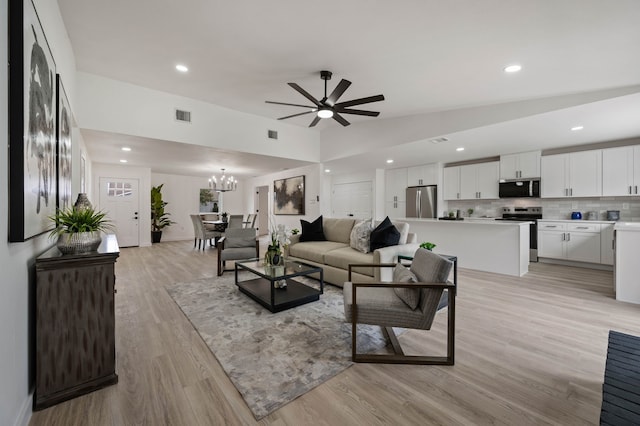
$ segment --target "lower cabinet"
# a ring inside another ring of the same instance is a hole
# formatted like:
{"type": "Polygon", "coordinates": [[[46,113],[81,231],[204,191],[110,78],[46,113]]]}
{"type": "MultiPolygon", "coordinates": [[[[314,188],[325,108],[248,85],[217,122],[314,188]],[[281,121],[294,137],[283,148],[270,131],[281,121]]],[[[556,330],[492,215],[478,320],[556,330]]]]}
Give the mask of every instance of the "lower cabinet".
{"type": "Polygon", "coordinates": [[[62,255],[55,246],[36,259],[35,332],[35,388],[32,409],[38,410],[110,385],[117,383],[115,339],[115,284],[114,265],[119,254],[115,235],[104,236],[99,250],[92,253],[62,255]]]}
{"type": "Polygon", "coordinates": [[[553,222],[539,222],[538,229],[538,255],[542,257],[592,263],[601,263],[601,224],[592,224],[553,222]]]}

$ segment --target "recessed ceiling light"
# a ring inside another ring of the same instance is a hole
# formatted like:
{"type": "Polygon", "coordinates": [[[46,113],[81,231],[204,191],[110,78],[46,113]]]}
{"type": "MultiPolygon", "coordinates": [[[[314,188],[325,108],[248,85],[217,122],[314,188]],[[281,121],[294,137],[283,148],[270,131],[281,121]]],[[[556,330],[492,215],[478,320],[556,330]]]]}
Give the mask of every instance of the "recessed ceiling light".
{"type": "Polygon", "coordinates": [[[463,147],[460,147],[456,148],[456,151],[461,152],[459,151],[464,151],[465,148],[463,147]]]}
{"type": "Polygon", "coordinates": [[[385,161],[387,162],[386,163],[390,164],[393,163],[394,160],[393,159],[389,159],[385,161]]]}
{"type": "Polygon", "coordinates": [[[330,173],[332,171],[330,169],[326,169],[324,170],[326,173],[330,173]]]}
{"type": "Polygon", "coordinates": [[[575,126],[571,128],[571,131],[578,131],[583,129],[585,127],[581,126],[575,126]]]}
{"type": "Polygon", "coordinates": [[[174,68],[179,71],[184,73],[188,72],[188,67],[184,66],[186,65],[179,64],[174,68]]]}
{"type": "Polygon", "coordinates": [[[504,72],[511,73],[519,72],[522,68],[521,65],[513,64],[514,65],[510,65],[504,68],[504,72]]]}
{"type": "Polygon", "coordinates": [[[435,144],[446,142],[450,139],[447,138],[445,137],[442,137],[438,138],[434,138],[429,141],[435,144]]]}
{"type": "Polygon", "coordinates": [[[122,163],[126,163],[129,162],[125,159],[120,159],[119,161],[122,163]]]}
{"type": "Polygon", "coordinates": [[[121,150],[127,152],[131,151],[131,148],[129,147],[125,147],[127,146],[123,147],[122,146],[121,150]]]}

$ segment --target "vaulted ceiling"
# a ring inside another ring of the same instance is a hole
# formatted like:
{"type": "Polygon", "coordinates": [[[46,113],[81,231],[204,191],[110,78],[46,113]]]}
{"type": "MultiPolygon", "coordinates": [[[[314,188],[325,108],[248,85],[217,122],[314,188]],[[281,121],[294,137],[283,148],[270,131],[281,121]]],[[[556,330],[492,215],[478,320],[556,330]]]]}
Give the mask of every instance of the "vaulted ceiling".
{"type": "MultiPolygon", "coordinates": [[[[285,84],[294,81],[318,98],[324,89],[318,71],[325,69],[334,71],[329,90],[343,78],[353,81],[341,101],[382,93],[387,100],[361,108],[382,111],[379,118],[348,116],[354,127],[366,122],[508,103],[630,87],[627,97],[588,103],[588,111],[561,109],[522,120],[521,126],[505,118],[504,123],[490,129],[479,126],[477,135],[465,128],[465,140],[487,139],[487,153],[505,149],[491,144],[520,135],[526,136],[526,148],[543,147],[553,137],[555,146],[640,136],[640,87],[640,43],[640,3],[636,0],[540,0],[536,1],[492,0],[406,0],[394,2],[378,0],[326,0],[318,4],[296,0],[249,1],[192,0],[170,1],[166,0],[58,0],[80,70],[274,119],[304,111],[300,108],[266,104],[265,100],[307,104],[304,98],[285,84]],[[522,64],[522,71],[508,75],[502,69],[509,64],[522,64]],[[179,63],[189,66],[189,73],[180,74],[173,68],[179,63]],[[559,128],[553,136],[541,130],[536,140],[535,129],[559,128]],[[576,124],[585,126],[579,133],[568,130],[576,124]]],[[[317,128],[322,132],[338,133],[340,125],[332,120],[324,120],[317,128]]],[[[306,127],[312,119],[308,115],[287,120],[291,123],[306,127]]],[[[435,161],[450,161],[454,154],[445,150],[435,161]]],[[[407,149],[405,163],[411,163],[411,151],[407,149]]],[[[483,144],[475,144],[479,153],[483,144]]]]}

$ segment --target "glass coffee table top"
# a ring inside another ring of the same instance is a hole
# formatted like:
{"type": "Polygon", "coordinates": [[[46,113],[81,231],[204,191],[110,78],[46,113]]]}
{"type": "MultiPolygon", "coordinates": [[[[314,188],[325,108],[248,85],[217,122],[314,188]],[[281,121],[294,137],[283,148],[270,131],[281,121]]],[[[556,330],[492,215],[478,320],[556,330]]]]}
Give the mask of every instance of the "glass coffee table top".
{"type": "Polygon", "coordinates": [[[236,265],[241,268],[249,271],[266,279],[279,280],[285,278],[305,275],[322,271],[322,268],[307,264],[295,261],[286,261],[284,267],[277,267],[264,265],[263,259],[248,259],[250,260],[237,261],[236,265]]]}

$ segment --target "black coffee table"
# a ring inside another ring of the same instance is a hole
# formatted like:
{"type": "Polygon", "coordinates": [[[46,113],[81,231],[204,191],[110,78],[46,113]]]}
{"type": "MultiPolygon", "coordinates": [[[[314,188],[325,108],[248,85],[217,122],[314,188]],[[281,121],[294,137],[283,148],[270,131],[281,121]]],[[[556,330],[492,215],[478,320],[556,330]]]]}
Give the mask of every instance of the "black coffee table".
{"type": "Polygon", "coordinates": [[[318,300],[323,291],[323,272],[322,268],[296,261],[286,261],[284,266],[277,270],[264,266],[262,259],[256,258],[235,262],[235,283],[241,291],[273,313],[278,312],[318,300]],[[299,276],[306,276],[319,273],[319,289],[307,285],[293,279],[299,276]],[[257,278],[238,282],[238,270],[246,270],[259,277],[257,278]],[[286,280],[287,286],[283,288],[275,288],[275,281],[286,280]]]}

